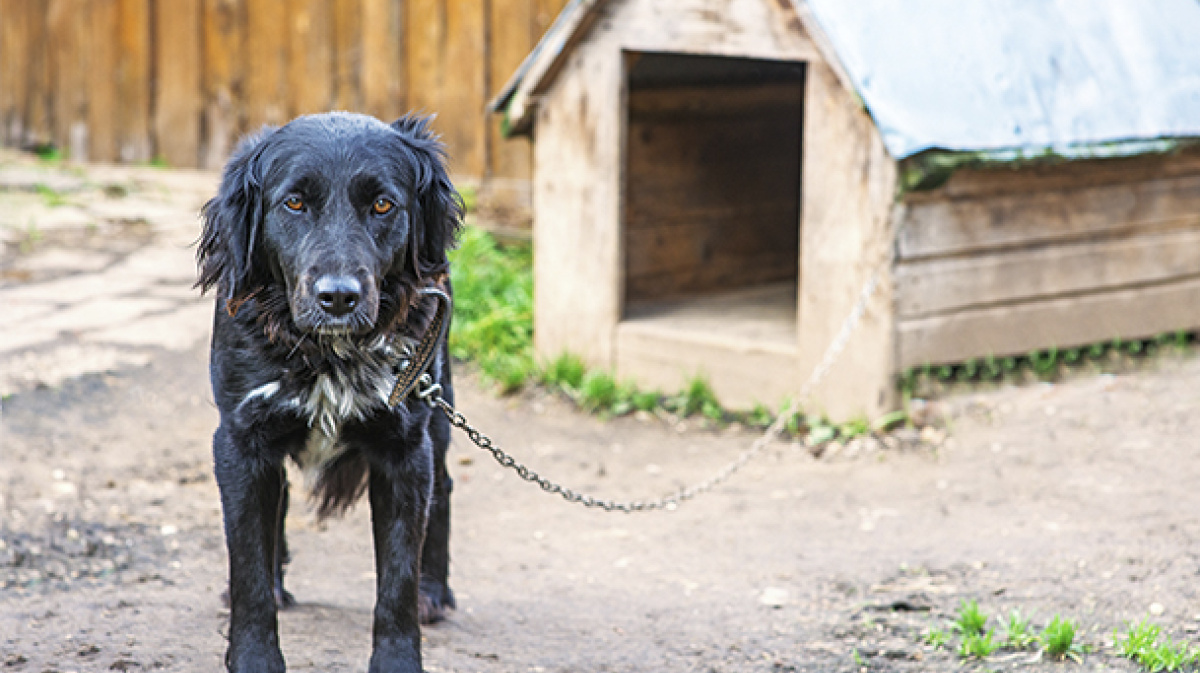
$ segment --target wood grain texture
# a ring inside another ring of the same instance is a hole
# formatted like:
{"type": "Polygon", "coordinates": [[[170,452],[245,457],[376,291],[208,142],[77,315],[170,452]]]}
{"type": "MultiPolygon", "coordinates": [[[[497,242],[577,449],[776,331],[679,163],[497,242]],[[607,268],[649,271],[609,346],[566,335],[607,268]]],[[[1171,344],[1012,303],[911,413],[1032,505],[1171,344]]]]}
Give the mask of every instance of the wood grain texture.
{"type": "Polygon", "coordinates": [[[109,162],[115,161],[118,156],[116,134],[118,102],[113,77],[97,77],[93,73],[113,73],[117,70],[118,52],[117,48],[119,11],[117,0],[94,0],[90,3],[90,14],[87,28],[89,32],[88,71],[94,75],[87,77],[87,118],[90,161],[109,162]]]}
{"type": "Polygon", "coordinates": [[[362,45],[361,88],[363,111],[390,123],[404,112],[404,89],[402,61],[402,26],[401,5],[393,0],[362,0],[362,45]]]}
{"type": "Polygon", "coordinates": [[[551,26],[558,15],[566,5],[569,0],[532,0],[532,16],[535,34],[539,37],[551,26]]]}
{"type": "Polygon", "coordinates": [[[202,48],[202,81],[203,101],[202,140],[200,166],[215,169],[223,165],[239,135],[244,131],[241,118],[240,94],[244,73],[242,56],[245,12],[244,0],[204,0],[202,10],[203,33],[202,48]]]}
{"type": "Polygon", "coordinates": [[[244,80],[245,114],[248,130],[252,131],[265,124],[281,124],[288,120],[287,68],[288,38],[287,3],[278,1],[270,2],[250,0],[246,6],[246,27],[243,37],[243,56],[246,64],[244,80]]]}
{"type": "Polygon", "coordinates": [[[906,202],[914,203],[952,199],[984,198],[990,196],[1019,194],[1034,191],[1060,191],[1092,186],[1115,185],[1190,175],[1200,172],[1200,148],[1186,148],[1167,155],[1146,155],[1130,157],[1087,160],[1021,166],[978,169],[967,168],[956,171],[946,184],[933,191],[911,192],[905,195],[906,202]]]}
{"type": "MultiPolygon", "coordinates": [[[[537,27],[537,4],[531,0],[490,0],[489,27],[488,88],[484,97],[490,99],[496,95],[534,46],[541,32],[537,27]]],[[[532,148],[527,138],[505,139],[501,129],[502,119],[500,115],[492,115],[485,120],[488,163],[485,173],[489,177],[514,178],[529,178],[532,168],[532,148]]]]}
{"type": "Polygon", "coordinates": [[[339,108],[365,112],[389,121],[411,108],[443,117],[436,125],[452,146],[457,174],[471,182],[487,176],[522,180],[499,189],[507,195],[529,194],[531,148],[527,142],[503,143],[481,108],[492,78],[514,66],[533,45],[542,13],[559,11],[564,0],[169,0],[0,0],[0,143],[28,146],[53,142],[64,149],[74,140],[77,154],[100,160],[149,161],[158,150],[176,165],[222,166],[237,137],[264,124],[280,124],[297,115],[339,108]],[[199,69],[199,112],[189,90],[199,69]],[[192,54],[200,44],[198,64],[189,56],[180,61],[175,52],[192,54]],[[200,140],[194,153],[189,146],[196,123],[200,140]],[[192,24],[193,34],[179,33],[175,25],[192,24]],[[200,20],[182,19],[193,15],[198,2],[200,20]],[[182,131],[168,139],[167,127],[182,131]]]}
{"type": "MultiPolygon", "coordinates": [[[[800,370],[804,378],[817,366],[858,300],[862,288],[889,255],[894,221],[893,207],[897,170],[872,122],[856,98],[842,87],[835,73],[820,63],[810,64],[807,77],[801,239],[801,269],[799,311],[800,370]]],[[[891,277],[885,273],[845,351],[849,356],[840,357],[814,394],[814,405],[839,421],[861,415],[872,419],[897,404],[893,373],[895,369],[895,329],[891,277]]]]}
{"type": "Polygon", "coordinates": [[[795,286],[788,285],[726,293],[683,302],[623,320],[617,328],[617,375],[622,378],[633,377],[645,388],[667,391],[681,390],[697,374],[705,376],[722,404],[732,408],[747,409],[759,403],[773,406],[793,392],[798,373],[796,343],[795,286]]]}
{"type": "Polygon", "coordinates": [[[117,102],[116,135],[119,160],[126,162],[143,162],[152,159],[152,149],[150,135],[150,113],[151,33],[149,0],[119,0],[117,67],[114,76],[117,102]]]}
{"type": "Polygon", "coordinates": [[[931,364],[952,363],[990,355],[1001,356],[1023,354],[1035,349],[1073,347],[1119,337],[1123,339],[1149,337],[1168,331],[1200,328],[1200,279],[1192,278],[1148,287],[1096,292],[1081,296],[1026,302],[1018,305],[962,311],[946,316],[901,320],[897,326],[899,345],[898,366],[902,368],[931,364]]]}
{"type": "Polygon", "coordinates": [[[48,26],[48,5],[43,2],[29,2],[22,7],[28,37],[24,46],[28,53],[26,85],[26,99],[24,103],[22,144],[28,146],[43,146],[53,143],[53,129],[52,108],[53,88],[51,71],[52,65],[48,26]]]}
{"type": "Polygon", "coordinates": [[[201,46],[201,0],[157,0],[159,4],[154,12],[156,33],[154,127],[156,152],[171,166],[196,166],[200,157],[200,127],[202,104],[201,62],[203,56],[201,46]]]}
{"type": "Polygon", "coordinates": [[[478,0],[446,0],[446,76],[441,84],[441,108],[439,112],[438,127],[448,148],[452,172],[459,175],[481,176],[485,173],[487,148],[485,127],[487,122],[485,114],[487,69],[485,59],[487,36],[486,2],[478,0]]]}
{"type": "Polygon", "coordinates": [[[958,173],[942,189],[906,196],[896,275],[896,305],[898,313],[899,364],[903,367],[1025,352],[1031,349],[1150,335],[1160,331],[1193,328],[1197,323],[1190,308],[1172,302],[1196,302],[1193,285],[1200,272],[1200,158],[1193,152],[1174,155],[1032,167],[1019,170],[971,170],[958,173]]]}
{"type": "Polygon", "coordinates": [[[440,110],[441,94],[441,84],[444,80],[446,27],[446,11],[445,0],[428,0],[420,2],[405,2],[404,34],[406,101],[410,109],[427,114],[440,110]]]}
{"type": "Polygon", "coordinates": [[[87,161],[87,76],[89,65],[87,22],[90,5],[86,0],[50,0],[47,4],[47,36],[51,47],[48,51],[51,86],[48,106],[52,124],[52,136],[54,144],[73,160],[87,161]]]}
{"type": "Polygon", "coordinates": [[[362,5],[364,0],[333,0],[332,28],[333,42],[333,108],[341,110],[362,110],[362,95],[361,82],[363,54],[363,16],[362,5]]]}
{"type": "Polygon", "coordinates": [[[288,0],[290,22],[287,73],[289,100],[289,117],[326,111],[331,108],[333,101],[334,62],[333,57],[333,6],[330,0],[288,0]]]}
{"type": "Polygon", "coordinates": [[[899,236],[899,254],[902,259],[972,254],[988,250],[1065,242],[1098,236],[1117,235],[1144,229],[1160,229],[1195,226],[1200,215],[1200,173],[1139,181],[1127,181],[1117,184],[1089,184],[1086,172],[1076,176],[1076,186],[1006,192],[974,198],[922,198],[908,203],[905,225],[899,236]]]}
{"type": "Polygon", "coordinates": [[[27,2],[23,0],[0,0],[0,116],[0,123],[4,124],[0,131],[0,137],[6,144],[20,145],[24,136],[26,105],[29,96],[28,79],[30,68],[27,40],[29,36],[27,2]]]}
{"type": "Polygon", "coordinates": [[[972,256],[899,263],[896,270],[897,312],[903,318],[923,317],[969,309],[1126,287],[1154,284],[1200,274],[1200,215],[1198,211],[1194,229],[1142,233],[1128,237],[1041,246],[1033,249],[980,254],[972,256]]]}
{"type": "Polygon", "coordinates": [[[534,210],[536,214],[534,243],[535,347],[541,356],[553,358],[565,350],[578,354],[593,366],[611,368],[615,365],[615,334],[621,311],[620,204],[624,72],[619,52],[610,44],[593,50],[581,51],[559,78],[538,112],[538,141],[535,145],[534,210]]]}

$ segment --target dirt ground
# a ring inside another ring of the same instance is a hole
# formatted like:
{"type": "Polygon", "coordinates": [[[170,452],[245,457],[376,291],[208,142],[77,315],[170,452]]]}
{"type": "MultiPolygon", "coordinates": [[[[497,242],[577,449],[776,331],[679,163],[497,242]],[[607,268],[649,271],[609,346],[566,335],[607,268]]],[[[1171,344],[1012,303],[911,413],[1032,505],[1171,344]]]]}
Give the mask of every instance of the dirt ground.
{"type": "MultiPolygon", "coordinates": [[[[1057,612],[1079,620],[1088,652],[1079,665],[1003,650],[969,670],[1136,670],[1111,648],[1113,630],[1149,615],[1178,638],[1200,641],[1200,459],[1200,360],[1164,357],[1146,371],[960,395],[940,402],[948,434],[928,441],[865,442],[815,458],[804,447],[780,442],[721,488],[673,512],[627,515],[583,510],[547,496],[516,479],[458,436],[451,452],[454,498],[452,583],[460,606],[447,622],[426,629],[424,652],[428,671],[498,672],[663,671],[952,671],[963,667],[955,654],[922,644],[923,631],[944,625],[962,599],[973,599],[993,615],[1019,608],[1040,624],[1057,612]]],[[[220,668],[227,614],[219,599],[227,574],[217,493],[211,474],[209,439],[217,420],[205,374],[210,303],[191,290],[195,210],[215,184],[214,175],[141,169],[52,170],[11,154],[0,159],[0,394],[0,669],[22,673],[120,670],[214,671],[220,668]]],[[[753,441],[755,431],[637,418],[598,421],[545,394],[498,399],[460,367],[460,408],[479,426],[538,470],[584,490],[621,498],[657,495],[708,476],[753,441]]],[[[294,557],[287,580],[300,605],[281,615],[282,647],[291,670],[363,671],[368,657],[374,581],[366,503],[345,518],[320,525],[298,506],[289,524],[294,557]]]]}

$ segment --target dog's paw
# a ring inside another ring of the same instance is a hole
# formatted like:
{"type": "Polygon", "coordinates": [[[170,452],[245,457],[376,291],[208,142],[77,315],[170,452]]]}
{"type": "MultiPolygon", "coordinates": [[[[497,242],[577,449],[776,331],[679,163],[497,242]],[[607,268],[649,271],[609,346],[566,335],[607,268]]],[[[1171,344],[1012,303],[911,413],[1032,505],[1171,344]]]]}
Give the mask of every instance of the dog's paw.
{"type": "Polygon", "coordinates": [[[418,616],[421,624],[431,624],[439,622],[445,619],[449,611],[456,608],[456,603],[453,593],[447,585],[441,582],[421,582],[418,601],[418,616]]]}

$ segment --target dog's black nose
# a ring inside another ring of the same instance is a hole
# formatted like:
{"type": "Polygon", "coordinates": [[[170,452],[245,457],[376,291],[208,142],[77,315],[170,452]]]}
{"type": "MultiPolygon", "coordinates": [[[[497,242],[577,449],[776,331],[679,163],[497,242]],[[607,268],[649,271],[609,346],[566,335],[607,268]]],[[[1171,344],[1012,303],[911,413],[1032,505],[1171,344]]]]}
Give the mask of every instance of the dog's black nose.
{"type": "Polygon", "coordinates": [[[361,299],[362,293],[362,287],[360,282],[352,276],[340,275],[327,275],[319,277],[314,284],[314,290],[321,308],[330,315],[337,317],[341,317],[353,311],[361,299]]]}

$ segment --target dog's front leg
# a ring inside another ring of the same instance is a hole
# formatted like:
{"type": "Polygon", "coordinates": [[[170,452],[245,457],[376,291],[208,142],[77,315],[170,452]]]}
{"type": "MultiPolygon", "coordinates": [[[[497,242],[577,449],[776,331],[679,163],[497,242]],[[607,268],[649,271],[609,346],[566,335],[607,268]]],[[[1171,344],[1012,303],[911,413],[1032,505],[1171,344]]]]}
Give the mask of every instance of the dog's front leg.
{"type": "Polygon", "coordinates": [[[283,484],[283,473],[281,467],[261,460],[249,460],[242,454],[224,429],[220,427],[214,437],[215,472],[221,495],[229,560],[230,625],[229,644],[225,659],[227,669],[234,673],[282,673],[285,669],[277,633],[277,611],[274,593],[274,541],[283,484]]]}
{"type": "Polygon", "coordinates": [[[376,557],[377,599],[374,616],[373,651],[369,668],[370,673],[421,672],[420,631],[418,619],[418,590],[421,550],[424,534],[432,479],[428,456],[420,452],[415,456],[409,456],[402,465],[372,466],[369,479],[369,490],[376,557]]]}

